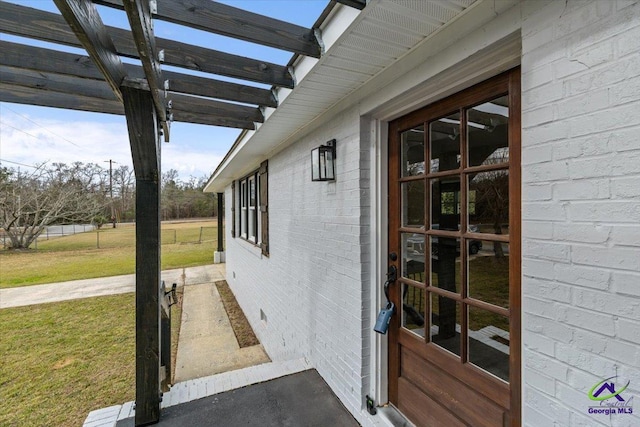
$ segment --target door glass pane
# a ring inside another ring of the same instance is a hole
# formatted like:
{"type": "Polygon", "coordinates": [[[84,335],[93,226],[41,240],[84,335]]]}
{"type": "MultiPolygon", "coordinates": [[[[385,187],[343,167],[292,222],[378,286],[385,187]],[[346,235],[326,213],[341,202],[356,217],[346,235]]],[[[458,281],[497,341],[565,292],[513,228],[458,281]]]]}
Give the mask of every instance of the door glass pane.
{"type": "Polygon", "coordinates": [[[425,295],[426,291],[420,288],[404,284],[402,285],[403,293],[402,318],[402,327],[403,327],[423,337],[425,336],[424,328],[425,324],[425,295]]]}
{"type": "Polygon", "coordinates": [[[508,119],[509,115],[508,100],[508,96],[503,96],[482,104],[467,110],[468,157],[468,165],[473,166],[502,163],[506,163],[509,159],[508,138],[508,119]]]}
{"type": "Polygon", "coordinates": [[[470,255],[468,262],[468,296],[489,303],[505,308],[509,308],[509,243],[474,240],[468,240],[467,245],[470,255]]]}
{"type": "Polygon", "coordinates": [[[402,255],[401,276],[424,283],[425,277],[425,237],[423,234],[415,233],[402,233],[401,237],[402,241],[402,255]]]}
{"type": "Polygon", "coordinates": [[[402,177],[419,175],[424,173],[424,154],[425,150],[424,139],[424,125],[422,125],[401,133],[402,154],[401,165],[402,177]]]}
{"type": "Polygon", "coordinates": [[[429,125],[430,147],[430,173],[442,171],[458,169],[460,166],[460,112],[455,113],[432,122],[429,125]]]}
{"type": "Polygon", "coordinates": [[[508,170],[498,170],[468,175],[468,186],[467,209],[469,225],[469,231],[496,234],[508,234],[509,214],[509,179],[508,170]]]}
{"type": "Polygon", "coordinates": [[[430,340],[439,346],[459,356],[460,354],[460,315],[459,304],[454,300],[430,293],[431,307],[431,317],[430,340]]]}
{"type": "Polygon", "coordinates": [[[425,225],[425,184],[424,180],[416,181],[406,182],[401,184],[402,204],[402,227],[420,227],[425,225]]]}
{"type": "Polygon", "coordinates": [[[431,236],[430,241],[431,265],[431,281],[428,285],[437,287],[451,292],[458,293],[460,292],[461,275],[459,257],[459,239],[438,237],[431,236]]]}
{"type": "Polygon", "coordinates": [[[469,306],[468,319],[469,324],[468,333],[468,355],[469,361],[475,365],[508,382],[509,380],[509,354],[510,350],[509,321],[507,317],[481,309],[469,306]]]}
{"type": "Polygon", "coordinates": [[[450,177],[433,179],[431,181],[431,229],[435,229],[455,231],[459,230],[460,218],[460,179],[458,175],[450,177]]]}

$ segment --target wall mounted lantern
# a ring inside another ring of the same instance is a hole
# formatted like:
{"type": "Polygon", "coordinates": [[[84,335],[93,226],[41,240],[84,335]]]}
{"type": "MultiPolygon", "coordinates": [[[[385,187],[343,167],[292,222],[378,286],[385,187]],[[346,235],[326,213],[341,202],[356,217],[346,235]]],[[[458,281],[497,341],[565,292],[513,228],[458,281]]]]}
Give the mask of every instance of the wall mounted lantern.
{"type": "Polygon", "coordinates": [[[335,180],[335,169],[336,147],[336,140],[332,139],[325,144],[327,145],[322,145],[316,148],[311,151],[312,181],[330,181],[335,180]]]}

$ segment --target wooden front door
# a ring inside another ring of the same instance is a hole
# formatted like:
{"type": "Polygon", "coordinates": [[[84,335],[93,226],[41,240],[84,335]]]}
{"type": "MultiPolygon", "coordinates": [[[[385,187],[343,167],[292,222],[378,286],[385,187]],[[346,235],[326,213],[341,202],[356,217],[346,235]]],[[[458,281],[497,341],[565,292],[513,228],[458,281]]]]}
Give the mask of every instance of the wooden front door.
{"type": "Polygon", "coordinates": [[[418,426],[519,426],[520,413],[520,71],[515,69],[400,118],[389,124],[389,265],[397,268],[398,278],[390,287],[390,295],[397,308],[389,330],[389,396],[392,403],[418,426]]]}

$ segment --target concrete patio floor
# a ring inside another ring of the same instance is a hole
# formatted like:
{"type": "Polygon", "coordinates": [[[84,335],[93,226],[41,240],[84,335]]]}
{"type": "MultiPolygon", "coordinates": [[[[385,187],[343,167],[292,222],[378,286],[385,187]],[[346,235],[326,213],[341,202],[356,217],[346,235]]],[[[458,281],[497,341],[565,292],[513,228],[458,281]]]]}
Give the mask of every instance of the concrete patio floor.
{"type": "MultiPolygon", "coordinates": [[[[294,426],[323,427],[328,426],[353,427],[360,426],[339,401],[315,369],[301,372],[242,388],[236,389],[166,408],[158,425],[163,427],[238,426],[273,427],[294,426]]],[[[133,417],[117,421],[116,427],[131,427],[135,425],[133,417]]]]}

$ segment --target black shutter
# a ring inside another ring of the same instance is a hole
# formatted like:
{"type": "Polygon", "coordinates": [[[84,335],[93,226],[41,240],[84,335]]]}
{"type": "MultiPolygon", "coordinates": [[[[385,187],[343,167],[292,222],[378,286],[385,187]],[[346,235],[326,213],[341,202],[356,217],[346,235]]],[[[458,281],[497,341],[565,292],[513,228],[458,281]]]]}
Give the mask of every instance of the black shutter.
{"type": "Polygon", "coordinates": [[[236,213],[235,215],[236,200],[235,181],[233,181],[231,187],[232,196],[231,201],[231,235],[234,239],[236,235],[236,213]]]}
{"type": "Polygon", "coordinates": [[[259,182],[261,221],[261,244],[262,254],[268,256],[269,254],[269,235],[268,226],[269,222],[268,213],[268,161],[266,160],[261,163],[259,172],[260,178],[259,182]]]}

